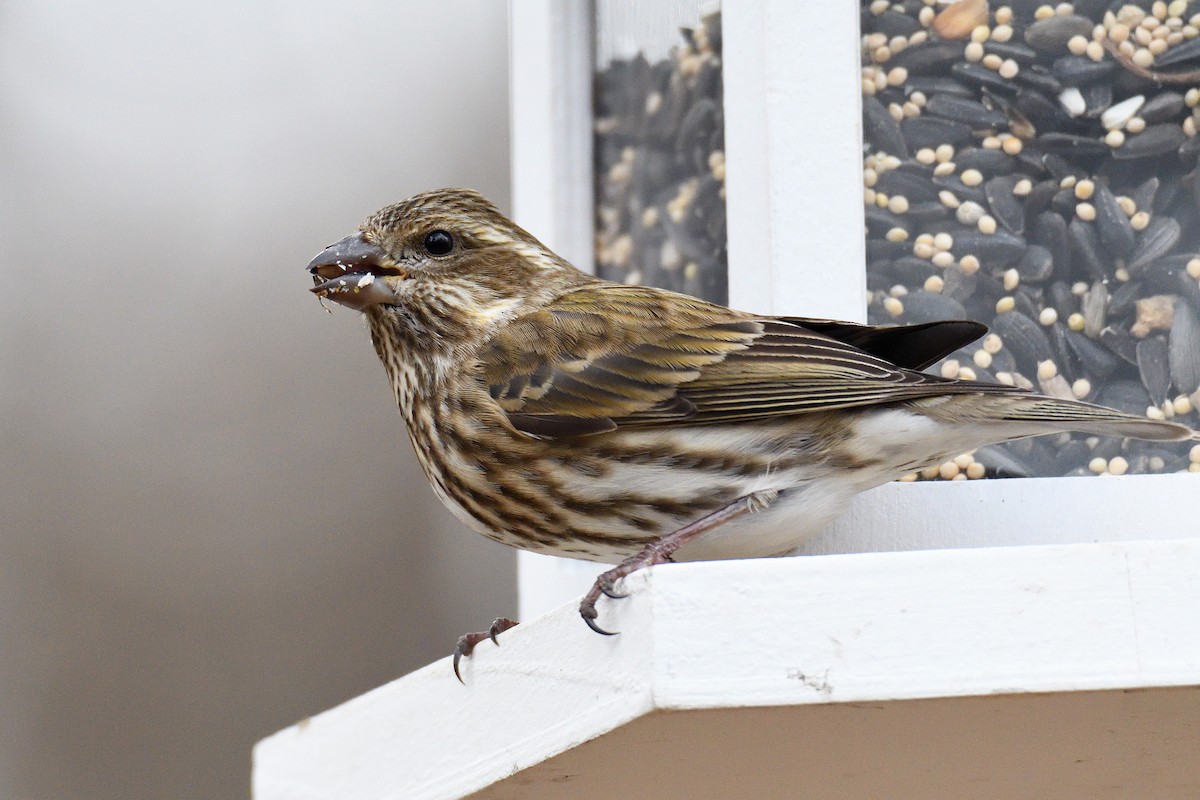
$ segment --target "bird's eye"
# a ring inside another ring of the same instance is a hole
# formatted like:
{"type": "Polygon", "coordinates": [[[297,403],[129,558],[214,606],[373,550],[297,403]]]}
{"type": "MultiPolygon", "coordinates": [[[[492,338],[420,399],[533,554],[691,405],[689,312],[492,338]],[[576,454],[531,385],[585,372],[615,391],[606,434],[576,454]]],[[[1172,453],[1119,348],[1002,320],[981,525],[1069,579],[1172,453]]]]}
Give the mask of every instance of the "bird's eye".
{"type": "Polygon", "coordinates": [[[444,230],[436,229],[426,234],[423,241],[423,246],[428,253],[433,256],[443,256],[449,254],[453,248],[454,242],[451,234],[444,230]]]}

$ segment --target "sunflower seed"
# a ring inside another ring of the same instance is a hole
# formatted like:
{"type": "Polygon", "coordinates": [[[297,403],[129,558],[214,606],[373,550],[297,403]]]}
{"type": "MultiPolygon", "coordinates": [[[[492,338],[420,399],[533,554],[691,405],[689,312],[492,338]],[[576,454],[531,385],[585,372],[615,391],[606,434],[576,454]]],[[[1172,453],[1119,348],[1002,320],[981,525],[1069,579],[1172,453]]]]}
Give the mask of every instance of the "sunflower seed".
{"type": "Polygon", "coordinates": [[[1098,338],[1108,350],[1130,365],[1137,366],[1136,349],[1137,339],[1124,330],[1113,327],[1105,327],[1098,338]]]}
{"type": "Polygon", "coordinates": [[[1042,66],[1036,65],[1029,68],[1021,70],[1017,77],[1018,82],[1030,88],[1049,96],[1057,96],[1062,90],[1064,86],[1042,66]]]}
{"type": "Polygon", "coordinates": [[[1101,123],[1108,130],[1120,129],[1135,115],[1145,102],[1145,97],[1141,95],[1136,95],[1109,107],[1100,117],[1101,123]]]}
{"type": "Polygon", "coordinates": [[[1012,175],[1002,175],[985,182],[984,189],[988,205],[995,219],[1007,230],[1019,236],[1024,233],[1024,210],[1013,191],[1019,179],[1012,175]]]}
{"type": "Polygon", "coordinates": [[[1155,67],[1161,69],[1186,64],[1200,60],[1200,39],[1193,39],[1170,48],[1165,52],[1155,58],[1155,67]]]}
{"type": "Polygon", "coordinates": [[[884,260],[891,260],[911,252],[911,248],[908,243],[876,238],[869,238],[866,242],[865,252],[868,262],[884,260]]]}
{"type": "Polygon", "coordinates": [[[1146,294],[1145,287],[1140,280],[1133,280],[1119,285],[1111,293],[1107,309],[1110,316],[1120,317],[1133,310],[1137,300],[1146,294]]]}
{"type": "Polygon", "coordinates": [[[917,324],[937,321],[963,319],[969,316],[961,303],[941,293],[934,293],[921,290],[909,293],[903,297],[904,311],[904,320],[910,323],[917,324]]]}
{"type": "Polygon", "coordinates": [[[951,78],[943,76],[911,75],[905,86],[905,90],[908,94],[919,92],[928,97],[938,94],[946,94],[968,98],[975,98],[976,94],[971,88],[951,78]]]}
{"type": "Polygon", "coordinates": [[[1106,280],[1112,277],[1114,268],[1105,251],[1093,223],[1074,218],[1068,227],[1073,250],[1073,258],[1087,269],[1090,277],[1099,280],[1106,280]]]}
{"type": "Polygon", "coordinates": [[[1052,132],[1039,136],[1037,142],[1042,149],[1049,153],[1066,155],[1075,158],[1089,158],[1109,154],[1110,148],[1101,140],[1073,134],[1052,132]]]}
{"type": "Polygon", "coordinates": [[[968,140],[972,133],[970,126],[947,120],[930,117],[917,117],[903,120],[900,124],[901,131],[909,147],[914,151],[924,148],[934,148],[944,144],[956,146],[968,140]]]}
{"type": "Polygon", "coordinates": [[[1067,319],[1079,309],[1079,298],[1072,294],[1069,286],[1063,280],[1055,280],[1048,288],[1046,294],[1049,307],[1053,308],[1061,319],[1067,319]]]}
{"type": "Polygon", "coordinates": [[[1055,194],[1051,200],[1051,210],[1066,218],[1075,216],[1077,207],[1080,203],[1072,189],[1062,189],[1055,194]]]}
{"type": "MultiPolygon", "coordinates": [[[[1197,159],[1200,154],[1200,137],[1192,137],[1185,140],[1180,146],[1177,152],[1179,160],[1186,168],[1192,168],[1196,165],[1197,159]]],[[[1191,180],[1194,193],[1196,189],[1196,184],[1193,173],[1191,180]]],[[[1184,180],[1189,180],[1186,176],[1184,180]]]]}
{"type": "Polygon", "coordinates": [[[1055,275],[1065,277],[1071,274],[1072,253],[1067,224],[1062,217],[1052,211],[1046,211],[1039,215],[1034,223],[1032,240],[1050,251],[1054,269],[1055,275]]]}
{"type": "Polygon", "coordinates": [[[1176,390],[1184,394],[1192,394],[1200,388],[1200,321],[1195,310],[1187,304],[1180,304],[1176,309],[1174,321],[1170,334],[1169,358],[1171,378],[1176,390]]]}
{"type": "Polygon", "coordinates": [[[968,169],[976,169],[985,174],[997,175],[1012,173],[1016,167],[1016,162],[1013,157],[999,150],[993,150],[982,148],[964,148],[955,154],[955,163],[960,173],[968,169]]]}
{"type": "Polygon", "coordinates": [[[1024,212],[1026,220],[1026,227],[1031,228],[1038,216],[1049,209],[1052,201],[1061,189],[1058,181],[1048,180],[1033,185],[1028,193],[1024,198],[1024,212]]]}
{"type": "Polygon", "coordinates": [[[1148,159],[1174,152],[1187,138],[1180,126],[1168,123],[1148,126],[1142,133],[1127,138],[1124,144],[1113,151],[1113,157],[1117,159],[1148,159]]]}
{"type": "Polygon", "coordinates": [[[1079,375],[1079,365],[1073,351],[1066,340],[1067,328],[1062,322],[1056,322],[1051,325],[1043,327],[1051,344],[1054,355],[1053,360],[1056,366],[1058,374],[1065,378],[1068,383],[1066,387],[1069,392],[1069,383],[1074,381],[1079,375]]]}
{"type": "Polygon", "coordinates": [[[929,261],[911,256],[905,256],[895,260],[891,265],[894,278],[906,285],[923,285],[928,278],[938,273],[929,261]]]}
{"type": "Polygon", "coordinates": [[[1088,85],[1083,88],[1083,95],[1086,107],[1085,117],[1089,119],[1098,119],[1113,103],[1113,92],[1111,84],[1107,82],[1101,82],[1088,85]]]}
{"type": "Polygon", "coordinates": [[[889,9],[880,14],[874,16],[871,20],[871,31],[885,33],[888,37],[902,36],[907,37],[923,28],[921,23],[911,15],[889,9]]]}
{"type": "Polygon", "coordinates": [[[1053,354],[1049,340],[1041,327],[1027,316],[1017,311],[1013,311],[996,316],[989,328],[1002,339],[1005,348],[1012,353],[1020,370],[1031,375],[1036,374],[1038,363],[1052,358],[1053,354]]]}
{"type": "Polygon", "coordinates": [[[1111,73],[1115,67],[1115,63],[1109,59],[1097,62],[1085,56],[1068,55],[1058,58],[1052,66],[1051,73],[1066,86],[1078,87],[1087,85],[1103,79],[1111,73]]]}
{"type": "Polygon", "coordinates": [[[1059,102],[1068,115],[1073,118],[1083,116],[1087,109],[1087,103],[1080,89],[1072,86],[1062,90],[1058,96],[1059,102]]]}
{"type": "Polygon", "coordinates": [[[911,204],[909,209],[905,216],[916,226],[926,227],[949,216],[950,209],[939,200],[920,202],[911,204]]]}
{"type": "Polygon", "coordinates": [[[1056,374],[1046,377],[1039,375],[1038,382],[1041,393],[1051,397],[1067,400],[1075,400],[1074,396],[1071,390],[1070,385],[1066,378],[1061,374],[1056,374]]]}
{"type": "Polygon", "coordinates": [[[934,75],[945,72],[962,59],[965,46],[962,42],[939,40],[932,40],[906,48],[888,61],[890,66],[903,68],[911,75],[934,75]]]}
{"type": "Polygon", "coordinates": [[[1127,268],[1131,275],[1136,275],[1158,259],[1170,253],[1180,238],[1181,230],[1179,223],[1170,216],[1158,215],[1151,218],[1149,225],[1141,234],[1136,248],[1130,258],[1127,268]]]}
{"type": "MultiPolygon", "coordinates": [[[[1048,99],[1043,93],[1027,89],[1020,89],[1014,99],[1012,106],[1020,113],[1038,130],[1052,130],[1061,127],[1067,121],[1067,116],[1063,112],[1061,106],[1048,99]]],[[[1055,91],[1054,96],[1059,94],[1055,91]]]]}
{"type": "Polygon", "coordinates": [[[1026,251],[1028,246],[1022,238],[1003,230],[998,230],[993,234],[984,234],[975,230],[965,230],[954,237],[955,251],[976,256],[981,262],[997,267],[1006,267],[1018,263],[1026,251]]]}
{"type": "MultiPolygon", "coordinates": [[[[1043,165],[1054,180],[1060,182],[1069,177],[1078,180],[1086,178],[1087,174],[1083,169],[1073,164],[1061,155],[1053,152],[1045,152],[1041,160],[1043,165]]],[[[1066,148],[1070,155],[1070,147],[1066,148]]]]}
{"type": "Polygon", "coordinates": [[[944,282],[942,290],[942,294],[962,302],[972,298],[976,296],[977,273],[966,273],[959,266],[954,266],[945,270],[943,276],[944,282]]]}
{"type": "Polygon", "coordinates": [[[1084,374],[1094,379],[1103,380],[1113,373],[1119,365],[1119,359],[1103,346],[1079,332],[1068,330],[1065,337],[1068,346],[1072,351],[1084,374]]]}
{"type": "Polygon", "coordinates": [[[1107,322],[1107,304],[1109,297],[1106,287],[1102,281],[1095,281],[1084,295],[1081,307],[1085,322],[1084,332],[1090,337],[1094,338],[1100,335],[1107,322]]]}
{"type": "Polygon", "coordinates": [[[1097,398],[1097,403],[1138,416],[1144,415],[1147,408],[1151,403],[1150,397],[1140,382],[1129,380],[1111,381],[1102,387],[1097,398]]]}
{"type": "Polygon", "coordinates": [[[1131,197],[1137,209],[1149,210],[1153,208],[1156,195],[1160,185],[1160,182],[1157,176],[1152,176],[1139,185],[1131,197]]]}
{"type": "Polygon", "coordinates": [[[1164,91],[1147,100],[1137,113],[1148,125],[1176,120],[1183,115],[1185,108],[1185,97],[1178,92],[1164,91]]]}
{"type": "Polygon", "coordinates": [[[976,186],[966,186],[958,175],[948,175],[933,178],[933,183],[937,186],[953,193],[960,202],[970,201],[979,204],[986,203],[986,195],[982,187],[976,186]]]}
{"type": "Polygon", "coordinates": [[[925,110],[928,114],[970,126],[973,131],[1002,128],[1007,127],[1008,119],[1003,113],[989,108],[980,102],[945,94],[939,94],[929,98],[925,110]]]}
{"type": "Polygon", "coordinates": [[[1157,265],[1147,270],[1148,274],[1154,275],[1158,269],[1164,269],[1174,280],[1174,286],[1165,290],[1177,292],[1181,298],[1189,304],[1194,311],[1200,312],[1200,283],[1189,274],[1183,266],[1173,268],[1166,266],[1167,258],[1159,261],[1157,265]]]}
{"type": "Polygon", "coordinates": [[[1168,363],[1168,348],[1165,340],[1157,336],[1144,338],[1138,342],[1135,350],[1139,375],[1153,405],[1161,407],[1167,398],[1172,381],[1168,363]]]}
{"type": "Polygon", "coordinates": [[[871,235],[882,237],[886,235],[888,231],[894,228],[900,228],[911,234],[912,229],[911,223],[903,216],[873,205],[864,208],[864,219],[868,230],[871,235]]]}
{"type": "Polygon", "coordinates": [[[1076,36],[1090,37],[1094,24],[1090,19],[1076,15],[1052,16],[1051,17],[1033,22],[1025,29],[1024,40],[1036,50],[1047,53],[1066,53],[1068,41],[1076,36]]]}
{"type": "Polygon", "coordinates": [[[1022,283],[1026,284],[1039,285],[1049,280],[1054,272],[1054,265],[1053,258],[1049,250],[1039,245],[1030,245],[1028,249],[1016,267],[1021,277],[1022,283]]]}
{"type": "Polygon", "coordinates": [[[911,173],[903,169],[886,171],[878,177],[876,189],[885,193],[890,197],[895,196],[903,196],[911,202],[932,201],[938,201],[938,189],[932,182],[928,175],[911,173]]]}
{"type": "Polygon", "coordinates": [[[1101,183],[1096,185],[1092,201],[1097,213],[1096,226],[1101,240],[1106,247],[1114,251],[1118,257],[1124,258],[1134,251],[1137,240],[1129,218],[1121,208],[1112,192],[1107,185],[1101,183]]]}
{"type": "Polygon", "coordinates": [[[954,65],[951,69],[951,74],[959,80],[964,83],[1006,95],[1015,93],[1018,87],[1013,83],[1002,77],[998,73],[980,65],[966,62],[962,62],[954,65]]]}
{"type": "Polygon", "coordinates": [[[1023,66],[1032,65],[1038,56],[1037,50],[1015,41],[1001,42],[990,40],[983,44],[985,54],[994,54],[1003,59],[1010,59],[1023,66]]]}

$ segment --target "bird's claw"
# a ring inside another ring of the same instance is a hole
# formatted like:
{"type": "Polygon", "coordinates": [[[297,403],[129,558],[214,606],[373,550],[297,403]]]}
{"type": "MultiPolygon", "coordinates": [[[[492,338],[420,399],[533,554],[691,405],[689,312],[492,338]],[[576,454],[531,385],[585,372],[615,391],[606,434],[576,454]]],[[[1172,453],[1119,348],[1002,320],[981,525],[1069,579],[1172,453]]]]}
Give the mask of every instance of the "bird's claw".
{"type": "Polygon", "coordinates": [[[599,634],[607,636],[617,635],[618,632],[609,631],[600,627],[596,621],[598,613],[594,605],[594,602],[590,603],[585,599],[580,608],[580,614],[584,621],[591,630],[599,634]]]}
{"type": "Polygon", "coordinates": [[[461,683],[465,684],[460,672],[460,663],[463,656],[470,657],[476,645],[485,640],[490,640],[499,647],[498,635],[510,629],[518,624],[515,620],[501,617],[494,620],[488,631],[469,633],[462,636],[458,639],[453,656],[452,665],[455,676],[461,683]]]}
{"type": "Polygon", "coordinates": [[[617,632],[605,630],[598,625],[596,621],[598,614],[596,607],[597,602],[602,595],[614,599],[628,598],[628,594],[617,591],[615,587],[616,581],[628,573],[622,569],[626,565],[621,565],[598,576],[591,589],[580,603],[580,614],[590,629],[599,634],[609,636],[616,635],[617,632]]]}
{"type": "Polygon", "coordinates": [[[604,595],[612,599],[622,599],[628,597],[628,593],[618,592],[615,588],[616,578],[611,576],[610,573],[605,573],[598,577],[595,584],[597,589],[604,595]]]}
{"type": "Polygon", "coordinates": [[[488,636],[493,643],[499,646],[498,635],[514,627],[518,624],[515,620],[501,617],[494,620],[489,629],[488,636]]]}
{"type": "Polygon", "coordinates": [[[452,665],[454,674],[461,684],[466,685],[460,673],[460,662],[463,656],[469,656],[473,650],[477,642],[472,640],[472,634],[467,634],[460,637],[456,645],[453,655],[452,665]]]}

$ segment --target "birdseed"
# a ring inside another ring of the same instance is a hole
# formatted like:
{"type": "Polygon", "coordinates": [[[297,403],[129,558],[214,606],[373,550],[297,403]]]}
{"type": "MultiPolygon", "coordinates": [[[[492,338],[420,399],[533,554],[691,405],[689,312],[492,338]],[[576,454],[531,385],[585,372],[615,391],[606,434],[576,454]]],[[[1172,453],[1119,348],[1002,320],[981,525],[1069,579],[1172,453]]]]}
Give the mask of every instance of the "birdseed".
{"type": "MultiPolygon", "coordinates": [[[[597,65],[593,90],[594,120],[596,271],[600,277],[621,282],[641,282],[723,303],[727,302],[727,271],[723,93],[720,13],[699,16],[697,25],[680,29],[681,39],[664,58],[649,59],[641,52],[630,58],[613,58],[597,65]],[[618,241],[631,236],[632,249],[627,258],[618,241]]],[[[881,71],[863,91],[895,91],[909,80],[907,70],[898,65],[881,71]]],[[[908,225],[891,225],[880,237],[890,244],[903,245],[908,234],[908,225]]],[[[872,38],[874,59],[886,60],[891,57],[888,34],[872,38]]],[[[864,198],[888,207],[890,193],[878,192],[864,198]]],[[[893,197],[893,213],[902,214],[908,201],[903,197],[893,197]]],[[[906,101],[895,103],[897,118],[905,119],[906,101]]],[[[907,111],[917,116],[920,107],[911,103],[907,111]]]]}
{"type": "MultiPolygon", "coordinates": [[[[889,242],[883,237],[892,224],[866,209],[870,322],[878,324],[968,318],[991,324],[993,334],[951,355],[931,372],[963,378],[969,363],[978,378],[1070,396],[1157,419],[1169,418],[1197,428],[1200,402],[1200,184],[1195,173],[1200,152],[1200,27],[1185,0],[1145,6],[1084,0],[1058,6],[1012,3],[991,10],[982,2],[954,13],[970,19],[940,34],[923,0],[898,0],[880,15],[862,14],[862,36],[905,30],[907,37],[926,30],[926,40],[891,55],[887,69],[904,68],[907,80],[864,97],[864,162],[893,161],[893,167],[877,176],[876,191],[906,196],[908,242],[889,242]],[[895,122],[885,109],[919,91],[925,101],[920,114],[895,122]],[[944,235],[955,242],[937,262],[912,243],[944,235]],[[898,285],[908,288],[901,314],[883,307],[888,290],[898,285]],[[954,168],[938,171],[925,158],[910,157],[919,150],[954,168]],[[987,69],[1011,61],[1018,69],[987,69]]],[[[975,456],[990,477],[1169,472],[1200,469],[1200,460],[1189,462],[1187,445],[1065,434],[981,449],[975,456]]],[[[861,66],[866,77],[879,68],[865,47],[861,66]]],[[[963,2],[937,7],[946,16],[963,2]]]]}

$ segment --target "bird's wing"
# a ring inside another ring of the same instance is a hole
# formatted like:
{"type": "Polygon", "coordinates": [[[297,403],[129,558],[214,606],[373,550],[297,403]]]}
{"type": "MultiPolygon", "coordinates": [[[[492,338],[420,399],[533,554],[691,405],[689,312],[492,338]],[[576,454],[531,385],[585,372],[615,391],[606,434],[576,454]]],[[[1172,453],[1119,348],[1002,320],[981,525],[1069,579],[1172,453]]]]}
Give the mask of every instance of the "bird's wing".
{"type": "Polygon", "coordinates": [[[983,336],[987,331],[987,326],[977,322],[962,320],[938,321],[914,325],[874,326],[832,320],[795,317],[783,317],[779,319],[831,337],[908,369],[923,370],[958,349],[983,336]]]}
{"type": "MultiPolygon", "coordinates": [[[[889,350],[904,338],[881,329],[822,320],[810,321],[828,333],[804,327],[801,320],[754,317],[695,299],[651,288],[598,284],[571,291],[543,309],[509,322],[480,353],[481,377],[493,397],[518,429],[541,436],[585,435],[628,426],[658,426],[761,418],[901,401],[936,394],[989,390],[989,385],[945,380],[907,369],[831,334],[840,334],[889,350]]],[[[927,345],[908,361],[923,362],[936,347],[927,345]]]]}

